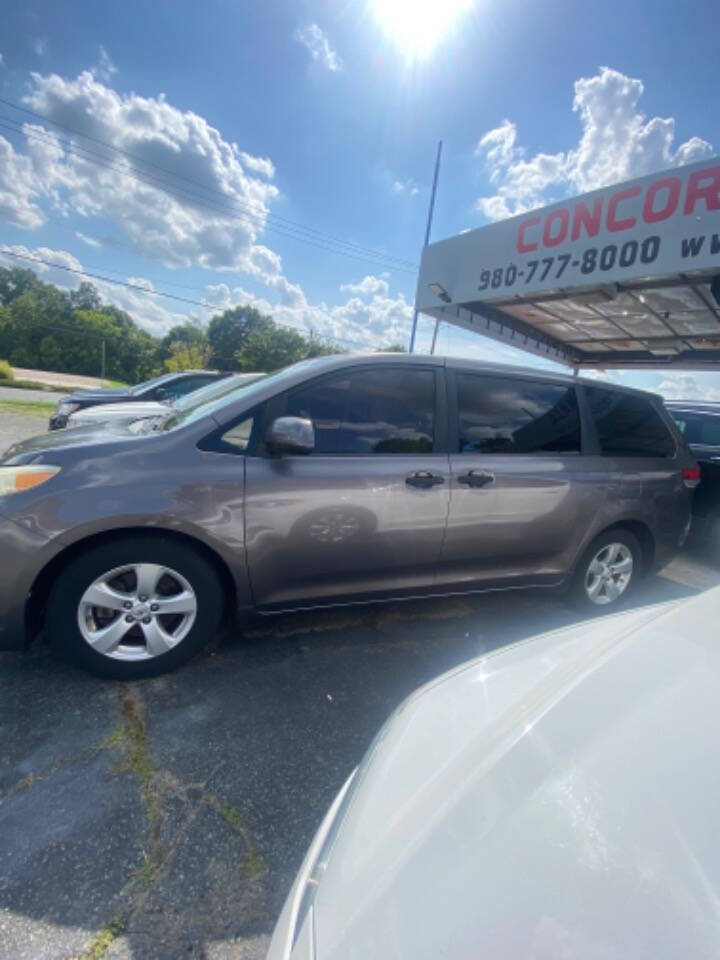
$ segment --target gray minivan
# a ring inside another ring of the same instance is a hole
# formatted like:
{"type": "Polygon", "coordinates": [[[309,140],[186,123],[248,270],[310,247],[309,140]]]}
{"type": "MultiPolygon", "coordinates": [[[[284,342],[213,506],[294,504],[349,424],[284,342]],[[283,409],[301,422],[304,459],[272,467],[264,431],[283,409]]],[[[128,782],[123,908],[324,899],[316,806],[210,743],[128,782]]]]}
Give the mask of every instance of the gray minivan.
{"type": "Polygon", "coordinates": [[[505,588],[566,586],[590,609],[605,609],[619,601],[642,574],[666,561],[688,535],[692,489],[699,479],[698,467],[659,397],[638,391],[534,370],[423,356],[373,354],[316,358],[295,365],[168,421],[160,434],[108,438],[95,444],[60,433],[10,449],[0,467],[0,649],[18,647],[42,626],[54,650],[105,677],[131,678],[162,673],[187,660],[212,637],[225,615],[505,588]]]}

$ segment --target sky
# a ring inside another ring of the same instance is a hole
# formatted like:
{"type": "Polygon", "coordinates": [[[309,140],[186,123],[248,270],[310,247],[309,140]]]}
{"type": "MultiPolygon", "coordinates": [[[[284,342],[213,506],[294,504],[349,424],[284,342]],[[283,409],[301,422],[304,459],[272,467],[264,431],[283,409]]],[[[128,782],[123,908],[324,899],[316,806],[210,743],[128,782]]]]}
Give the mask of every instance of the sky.
{"type": "MultiPolygon", "coordinates": [[[[609,0],[600,6],[561,0],[533,3],[505,0],[208,0],[198,4],[159,0],[152,3],[5,0],[0,45],[0,262],[34,266],[44,279],[70,289],[91,273],[102,296],[123,308],[155,335],[190,316],[205,323],[215,311],[250,302],[283,323],[354,348],[407,344],[437,142],[444,143],[432,238],[439,239],[579,192],[720,153],[720,61],[716,51],[720,9],[714,0],[695,0],[692,18],[678,2],[609,0]]],[[[623,373],[612,376],[674,396],[720,399],[720,374],[623,373]]],[[[503,345],[442,325],[437,352],[526,364],[544,363],[503,345]]],[[[418,350],[428,351],[434,322],[420,317],[418,350]]]]}

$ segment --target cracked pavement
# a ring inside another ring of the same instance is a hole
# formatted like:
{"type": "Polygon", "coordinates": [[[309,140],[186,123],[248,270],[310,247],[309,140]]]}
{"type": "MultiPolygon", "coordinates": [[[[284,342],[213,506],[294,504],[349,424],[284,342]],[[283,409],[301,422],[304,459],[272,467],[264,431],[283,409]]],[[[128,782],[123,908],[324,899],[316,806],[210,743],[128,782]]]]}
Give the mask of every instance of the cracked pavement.
{"type": "MultiPolygon", "coordinates": [[[[334,796],[389,713],[417,686],[464,660],[513,641],[578,621],[578,613],[556,594],[530,591],[291,615],[251,623],[242,633],[218,643],[183,669],[164,677],[130,684],[104,683],[53,660],[40,642],[24,653],[0,653],[0,959],[14,960],[152,960],[191,958],[253,960],[264,957],[272,927],[311,837],[334,796]]],[[[720,570],[687,553],[637,591],[635,605],[679,598],[720,583],[720,570]]]]}

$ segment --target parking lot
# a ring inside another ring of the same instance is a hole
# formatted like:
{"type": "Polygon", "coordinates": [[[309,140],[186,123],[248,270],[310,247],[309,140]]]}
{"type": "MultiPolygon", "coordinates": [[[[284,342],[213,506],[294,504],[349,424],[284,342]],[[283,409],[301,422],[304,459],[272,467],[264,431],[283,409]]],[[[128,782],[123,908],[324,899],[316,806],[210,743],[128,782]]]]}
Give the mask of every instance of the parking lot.
{"type": "MultiPolygon", "coordinates": [[[[547,591],[525,591],[291,615],[256,621],[220,641],[183,669],[165,677],[129,684],[104,683],[53,660],[40,642],[25,653],[0,654],[0,956],[4,958],[261,958],[277,915],[309,841],[329,803],[388,714],[418,685],[464,660],[534,634],[576,622],[579,614],[562,597],[547,591]]],[[[634,605],[676,600],[720,583],[720,570],[688,551],[635,592],[634,605]]],[[[16,429],[7,416],[2,431],[16,429]]]]}

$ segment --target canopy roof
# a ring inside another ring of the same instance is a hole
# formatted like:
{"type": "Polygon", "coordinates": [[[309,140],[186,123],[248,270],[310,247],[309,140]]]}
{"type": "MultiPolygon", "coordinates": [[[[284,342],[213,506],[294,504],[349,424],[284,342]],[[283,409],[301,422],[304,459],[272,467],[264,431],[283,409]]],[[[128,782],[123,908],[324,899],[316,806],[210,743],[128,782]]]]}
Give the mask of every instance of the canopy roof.
{"type": "Polygon", "coordinates": [[[605,188],[429,245],[423,252],[416,298],[419,311],[574,367],[673,367],[689,369],[720,369],[720,159],[714,159],[605,188]]]}

